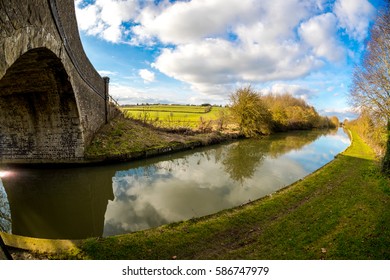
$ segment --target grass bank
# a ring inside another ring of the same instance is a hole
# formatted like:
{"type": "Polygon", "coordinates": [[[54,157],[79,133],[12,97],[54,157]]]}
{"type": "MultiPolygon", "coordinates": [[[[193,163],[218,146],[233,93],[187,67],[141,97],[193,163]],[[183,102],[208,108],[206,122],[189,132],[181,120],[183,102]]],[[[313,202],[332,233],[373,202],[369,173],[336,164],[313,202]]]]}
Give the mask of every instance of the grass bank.
{"type": "Polygon", "coordinates": [[[211,132],[207,133],[196,133],[189,130],[185,130],[169,132],[168,130],[160,129],[146,124],[142,124],[134,120],[119,116],[111,121],[103,127],[95,137],[87,149],[85,154],[86,160],[91,162],[118,161],[127,161],[182,150],[218,143],[230,140],[238,137],[238,134],[230,133],[211,132]]]}
{"type": "Polygon", "coordinates": [[[76,244],[74,248],[61,254],[50,255],[49,258],[80,259],[390,259],[390,192],[389,181],[380,174],[378,164],[372,151],[354,132],[352,145],[329,164],[298,182],[272,195],[238,208],[223,211],[217,214],[134,233],[113,237],[88,239],[76,244]]]}

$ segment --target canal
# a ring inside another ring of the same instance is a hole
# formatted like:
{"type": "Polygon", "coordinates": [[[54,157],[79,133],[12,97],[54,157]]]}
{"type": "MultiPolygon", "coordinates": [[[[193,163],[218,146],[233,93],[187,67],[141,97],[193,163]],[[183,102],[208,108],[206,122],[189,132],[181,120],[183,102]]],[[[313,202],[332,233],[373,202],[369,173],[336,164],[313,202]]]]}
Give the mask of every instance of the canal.
{"type": "Polygon", "coordinates": [[[19,235],[33,237],[58,239],[80,239],[90,237],[117,235],[159,226],[165,224],[207,215],[226,209],[238,206],[271,194],[311,173],[332,160],[334,156],[346,149],[350,144],[350,139],[343,129],[335,130],[301,131],[277,134],[259,139],[249,139],[176,153],[133,162],[100,166],[55,168],[14,168],[0,167],[0,230],[19,235]]]}

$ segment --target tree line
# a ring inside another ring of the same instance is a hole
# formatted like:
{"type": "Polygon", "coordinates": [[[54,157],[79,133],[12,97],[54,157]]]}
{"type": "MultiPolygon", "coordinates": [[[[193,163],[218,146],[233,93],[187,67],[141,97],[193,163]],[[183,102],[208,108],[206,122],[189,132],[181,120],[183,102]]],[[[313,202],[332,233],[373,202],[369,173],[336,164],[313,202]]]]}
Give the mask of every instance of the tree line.
{"type": "Polygon", "coordinates": [[[355,67],[353,79],[353,85],[351,89],[351,104],[360,111],[360,117],[351,124],[355,127],[360,134],[373,146],[383,151],[382,170],[386,175],[390,176],[390,0],[387,0],[382,10],[379,11],[377,18],[371,30],[371,35],[361,64],[355,67]]]}
{"type": "Polygon", "coordinates": [[[255,137],[259,135],[267,135],[275,132],[279,132],[291,130],[298,130],[320,128],[334,128],[338,126],[339,122],[337,117],[330,118],[321,116],[317,113],[314,107],[307,104],[303,99],[297,98],[288,93],[280,95],[273,94],[265,95],[255,91],[249,86],[236,90],[230,97],[230,104],[229,109],[234,122],[238,125],[241,134],[247,137],[255,137]]]}

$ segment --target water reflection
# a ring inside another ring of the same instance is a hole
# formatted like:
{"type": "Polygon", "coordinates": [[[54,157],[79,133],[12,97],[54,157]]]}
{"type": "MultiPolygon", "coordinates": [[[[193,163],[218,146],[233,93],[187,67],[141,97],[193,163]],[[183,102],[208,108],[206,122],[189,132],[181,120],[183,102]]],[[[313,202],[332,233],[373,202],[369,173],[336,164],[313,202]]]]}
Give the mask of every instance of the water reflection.
{"type": "Polygon", "coordinates": [[[236,206],[269,194],[303,177],[328,162],[338,153],[345,149],[349,144],[348,138],[342,131],[330,133],[322,131],[300,132],[276,135],[259,140],[247,140],[208,149],[194,153],[182,155],[178,158],[163,160],[145,167],[132,168],[126,171],[117,171],[113,180],[113,186],[115,199],[109,202],[105,216],[105,222],[104,235],[112,235],[154,227],[167,223],[205,215],[236,206]]]}
{"type": "Polygon", "coordinates": [[[13,169],[13,176],[7,176],[2,179],[8,196],[12,218],[12,233],[32,237],[76,239],[102,235],[104,224],[104,213],[109,199],[114,199],[111,186],[113,173],[105,173],[104,170],[99,170],[101,176],[96,176],[94,170],[85,168],[81,172],[74,169],[13,169]]]}
{"type": "Polygon", "coordinates": [[[172,222],[210,214],[254,200],[273,192],[303,177],[328,162],[349,145],[349,139],[342,131],[336,132],[313,131],[279,134],[259,140],[247,140],[159,157],[131,163],[85,168],[49,169],[12,169],[13,176],[7,176],[3,178],[4,193],[9,202],[8,213],[12,213],[12,233],[22,235],[49,238],[68,238],[75,239],[93,236],[110,236],[153,227],[172,222]]]}
{"type": "Polygon", "coordinates": [[[301,132],[297,131],[292,133],[283,133],[262,138],[261,141],[254,139],[239,142],[233,145],[228,150],[224,157],[223,162],[225,172],[229,174],[232,179],[240,183],[243,185],[245,180],[253,177],[257,168],[261,165],[266,156],[270,158],[276,158],[280,155],[287,153],[292,150],[299,150],[306,145],[314,141],[323,135],[332,133],[332,131],[321,131],[301,132]]]}

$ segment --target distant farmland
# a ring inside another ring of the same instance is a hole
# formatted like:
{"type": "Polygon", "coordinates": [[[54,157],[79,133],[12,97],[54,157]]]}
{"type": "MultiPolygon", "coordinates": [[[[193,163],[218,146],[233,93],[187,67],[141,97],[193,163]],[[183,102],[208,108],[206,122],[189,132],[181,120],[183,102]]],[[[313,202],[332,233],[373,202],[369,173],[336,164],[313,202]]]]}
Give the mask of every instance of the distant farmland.
{"type": "Polygon", "coordinates": [[[225,109],[221,107],[207,106],[170,105],[144,105],[140,106],[126,106],[121,108],[125,116],[137,120],[159,127],[176,129],[174,128],[204,129],[216,126],[218,121],[224,113],[225,109]]]}

